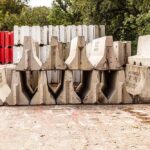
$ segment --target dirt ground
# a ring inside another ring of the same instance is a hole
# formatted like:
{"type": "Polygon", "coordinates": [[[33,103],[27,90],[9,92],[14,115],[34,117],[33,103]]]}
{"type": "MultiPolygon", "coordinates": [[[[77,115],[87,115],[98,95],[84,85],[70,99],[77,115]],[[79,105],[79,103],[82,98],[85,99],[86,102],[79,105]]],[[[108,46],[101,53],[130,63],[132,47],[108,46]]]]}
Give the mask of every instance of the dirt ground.
{"type": "Polygon", "coordinates": [[[29,107],[0,107],[0,121],[1,119],[0,128],[0,150],[117,150],[150,150],[150,105],[138,105],[116,106],[86,106],[51,106],[29,107]]]}

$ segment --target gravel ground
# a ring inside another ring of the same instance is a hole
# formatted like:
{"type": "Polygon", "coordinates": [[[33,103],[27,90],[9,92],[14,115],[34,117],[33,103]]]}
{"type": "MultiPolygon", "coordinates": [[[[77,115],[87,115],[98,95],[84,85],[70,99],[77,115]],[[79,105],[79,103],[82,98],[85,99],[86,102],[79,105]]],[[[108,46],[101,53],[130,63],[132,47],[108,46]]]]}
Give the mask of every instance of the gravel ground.
{"type": "Polygon", "coordinates": [[[19,107],[0,107],[0,121],[1,119],[0,127],[0,150],[118,150],[150,150],[150,105],[137,105],[115,106],[101,106],[96,105],[96,106],[81,105],[79,106],[53,106],[19,107]]]}

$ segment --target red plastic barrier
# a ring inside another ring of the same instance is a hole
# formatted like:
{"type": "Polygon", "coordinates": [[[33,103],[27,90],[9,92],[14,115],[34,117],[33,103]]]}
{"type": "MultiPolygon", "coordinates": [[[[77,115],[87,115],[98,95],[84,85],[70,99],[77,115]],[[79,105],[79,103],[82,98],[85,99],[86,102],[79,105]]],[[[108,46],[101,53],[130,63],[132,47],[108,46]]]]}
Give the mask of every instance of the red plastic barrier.
{"type": "Polygon", "coordinates": [[[5,45],[5,32],[0,32],[0,47],[4,47],[5,45]]]}
{"type": "Polygon", "coordinates": [[[5,63],[13,63],[13,48],[5,48],[5,63]]]}
{"type": "Polygon", "coordinates": [[[5,48],[0,48],[0,63],[4,64],[5,62],[5,48]]]}
{"type": "Polygon", "coordinates": [[[14,34],[13,32],[3,31],[1,32],[0,33],[0,63],[4,64],[7,63],[13,63],[13,54],[14,38],[14,34]]]}
{"type": "Polygon", "coordinates": [[[5,32],[5,47],[10,47],[14,45],[14,37],[13,32],[5,32]]]}
{"type": "Polygon", "coordinates": [[[9,63],[13,63],[13,48],[10,48],[9,53],[9,63]]]}
{"type": "Polygon", "coordinates": [[[10,60],[9,55],[9,48],[5,48],[5,63],[9,63],[9,58],[10,60]]]}

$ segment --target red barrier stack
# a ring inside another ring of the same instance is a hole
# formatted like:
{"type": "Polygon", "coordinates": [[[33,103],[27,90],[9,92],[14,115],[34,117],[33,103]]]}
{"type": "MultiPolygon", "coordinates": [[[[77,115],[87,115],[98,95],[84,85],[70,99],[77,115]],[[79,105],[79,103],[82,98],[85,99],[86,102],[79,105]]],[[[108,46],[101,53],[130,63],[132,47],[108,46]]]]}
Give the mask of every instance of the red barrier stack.
{"type": "Polygon", "coordinates": [[[0,63],[3,64],[12,63],[13,61],[13,52],[14,38],[14,34],[13,32],[3,31],[1,32],[0,33],[0,63]]]}

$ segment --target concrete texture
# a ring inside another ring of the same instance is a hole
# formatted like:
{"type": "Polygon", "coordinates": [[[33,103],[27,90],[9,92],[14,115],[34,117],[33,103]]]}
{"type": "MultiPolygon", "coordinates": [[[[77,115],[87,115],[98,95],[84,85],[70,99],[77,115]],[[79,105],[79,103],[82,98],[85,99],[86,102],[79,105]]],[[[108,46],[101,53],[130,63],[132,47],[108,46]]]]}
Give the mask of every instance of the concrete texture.
{"type": "Polygon", "coordinates": [[[135,103],[149,103],[150,101],[150,92],[149,88],[150,82],[150,68],[148,67],[132,65],[128,64],[126,68],[126,86],[127,92],[131,94],[133,97],[135,103]]]}
{"type": "Polygon", "coordinates": [[[41,71],[39,77],[38,84],[38,88],[35,94],[32,99],[30,104],[33,105],[35,105],[48,104],[46,105],[51,104],[56,104],[55,101],[54,97],[52,95],[49,91],[48,83],[46,73],[45,71],[41,71]]]}
{"type": "Polygon", "coordinates": [[[143,36],[139,36],[138,43],[137,51],[137,55],[129,57],[128,60],[129,64],[142,66],[146,66],[149,67],[150,65],[150,60],[149,62],[150,54],[149,50],[150,42],[150,35],[147,35],[143,36]]]}
{"type": "Polygon", "coordinates": [[[62,50],[62,46],[61,48],[59,41],[58,43],[58,38],[53,36],[51,39],[51,49],[49,53],[49,55],[46,61],[42,66],[42,69],[45,70],[53,70],[55,69],[58,70],[56,69],[61,70],[65,70],[66,68],[66,66],[62,58],[61,52],[62,50]]]}
{"type": "Polygon", "coordinates": [[[104,37],[98,38],[92,41],[92,43],[87,44],[86,49],[87,57],[88,57],[91,64],[93,65],[94,69],[99,70],[117,70],[121,67],[118,61],[116,56],[115,55],[114,49],[113,46],[113,37],[111,36],[106,36],[104,37]]]}
{"type": "Polygon", "coordinates": [[[3,101],[4,103],[7,97],[7,95],[8,97],[11,91],[7,83],[5,69],[4,68],[0,68],[0,105],[4,104],[3,103],[3,101]]]}
{"type": "Polygon", "coordinates": [[[70,70],[92,70],[93,68],[92,64],[89,61],[86,54],[86,42],[84,37],[82,36],[78,36],[80,37],[75,37],[71,42],[71,44],[69,56],[65,62],[70,70]]]}
{"type": "Polygon", "coordinates": [[[40,70],[42,66],[42,63],[37,56],[36,51],[36,47],[37,49],[36,45],[30,36],[26,36],[25,38],[24,36],[24,41],[25,45],[23,47],[23,53],[22,57],[16,67],[16,70],[20,71],[29,70],[40,70]]]}
{"type": "Polygon", "coordinates": [[[131,42],[129,41],[115,41],[114,43],[113,41],[113,45],[115,56],[116,56],[118,61],[120,65],[121,66],[125,66],[128,62],[128,57],[132,56],[131,55],[131,42]]]}
{"type": "Polygon", "coordinates": [[[68,71],[65,71],[63,86],[61,91],[57,98],[57,104],[80,104],[81,102],[80,98],[79,97],[75,91],[74,89],[73,80],[73,75],[72,71],[66,70],[68,71]]]}
{"type": "Polygon", "coordinates": [[[149,150],[150,146],[150,114],[150,105],[140,105],[118,106],[86,106],[52,106],[30,107],[0,107],[0,119],[2,123],[0,125],[0,130],[1,134],[0,139],[0,149],[3,150],[60,150],[64,149],[67,150],[118,150],[149,150]]]}

